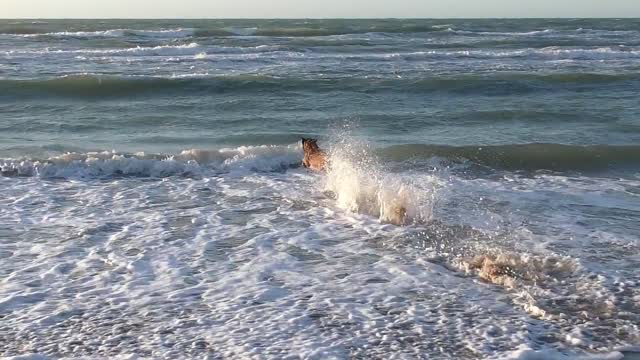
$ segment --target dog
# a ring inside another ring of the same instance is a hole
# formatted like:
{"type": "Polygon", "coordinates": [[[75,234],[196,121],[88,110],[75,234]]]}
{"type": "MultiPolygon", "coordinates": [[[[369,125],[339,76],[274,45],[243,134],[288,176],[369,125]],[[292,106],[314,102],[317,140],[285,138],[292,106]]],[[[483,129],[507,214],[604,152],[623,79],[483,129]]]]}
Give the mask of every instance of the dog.
{"type": "Polygon", "coordinates": [[[321,150],[317,144],[317,139],[307,138],[302,138],[302,144],[304,152],[304,156],[302,164],[306,168],[316,171],[322,171],[327,169],[327,154],[322,150],[321,150]]]}

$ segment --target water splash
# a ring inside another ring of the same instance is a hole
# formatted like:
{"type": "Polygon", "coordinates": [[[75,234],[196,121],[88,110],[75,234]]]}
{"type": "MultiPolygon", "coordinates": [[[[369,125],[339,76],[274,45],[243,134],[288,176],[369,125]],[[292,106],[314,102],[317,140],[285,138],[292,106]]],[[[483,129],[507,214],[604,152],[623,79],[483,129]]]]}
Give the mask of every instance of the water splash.
{"type": "Polygon", "coordinates": [[[338,206],[346,210],[365,214],[378,218],[381,222],[402,225],[424,222],[432,219],[433,207],[436,193],[435,186],[438,182],[438,177],[423,174],[415,177],[409,177],[394,173],[385,168],[374,154],[369,144],[350,135],[349,126],[345,126],[342,133],[336,134],[329,150],[329,167],[326,178],[325,189],[334,195],[338,206]]]}

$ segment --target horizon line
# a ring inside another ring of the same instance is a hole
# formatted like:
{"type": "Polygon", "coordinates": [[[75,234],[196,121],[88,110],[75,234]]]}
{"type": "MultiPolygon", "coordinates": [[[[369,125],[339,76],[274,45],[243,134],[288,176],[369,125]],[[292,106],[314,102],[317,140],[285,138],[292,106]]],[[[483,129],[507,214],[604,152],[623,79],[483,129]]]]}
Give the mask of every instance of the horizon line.
{"type": "Polygon", "coordinates": [[[26,17],[0,18],[0,20],[488,20],[497,19],[520,20],[537,20],[546,19],[569,20],[615,20],[619,19],[630,20],[640,20],[640,16],[602,17],[566,17],[560,16],[556,17],[552,16],[544,17],[539,17],[182,17],[178,18],[164,17],[151,17],[147,18],[135,17],[43,17],[26,17]]]}

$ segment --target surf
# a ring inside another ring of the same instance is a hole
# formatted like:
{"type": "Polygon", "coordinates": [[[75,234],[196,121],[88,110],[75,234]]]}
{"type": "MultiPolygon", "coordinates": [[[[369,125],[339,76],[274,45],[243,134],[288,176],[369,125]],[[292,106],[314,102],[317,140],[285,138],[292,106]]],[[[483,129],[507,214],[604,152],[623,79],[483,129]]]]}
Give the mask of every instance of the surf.
{"type": "Polygon", "coordinates": [[[405,225],[425,222],[431,220],[436,194],[436,189],[440,179],[434,175],[422,175],[411,178],[390,172],[382,164],[366,142],[359,140],[347,133],[338,134],[331,143],[328,153],[328,165],[322,186],[335,201],[338,207],[348,211],[364,214],[378,219],[382,222],[398,225],[405,225]]]}
{"type": "Polygon", "coordinates": [[[184,150],[177,154],[120,153],[115,151],[89,152],[84,153],[70,152],[42,159],[0,159],[0,174],[5,177],[36,177],[46,179],[86,179],[124,177],[150,177],[154,178],[181,177],[199,177],[224,173],[281,172],[291,168],[299,167],[302,151],[298,145],[280,146],[265,146],[242,146],[234,148],[224,148],[216,150],[196,149],[184,150]]]}

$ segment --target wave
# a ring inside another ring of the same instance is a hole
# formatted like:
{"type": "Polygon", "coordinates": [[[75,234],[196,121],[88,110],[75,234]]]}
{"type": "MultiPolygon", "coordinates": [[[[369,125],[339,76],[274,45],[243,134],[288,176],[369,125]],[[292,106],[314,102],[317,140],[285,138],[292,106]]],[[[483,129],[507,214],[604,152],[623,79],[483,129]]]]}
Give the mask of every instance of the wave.
{"type": "Polygon", "coordinates": [[[137,37],[160,38],[184,38],[193,36],[196,29],[183,28],[150,30],[128,29],[124,28],[120,29],[94,30],[90,31],[70,31],[48,32],[44,32],[38,29],[22,28],[12,29],[2,31],[2,35],[10,35],[24,37],[45,37],[68,38],[93,38],[116,37],[137,37]]]}
{"type": "Polygon", "coordinates": [[[123,96],[156,91],[161,88],[170,89],[176,86],[184,85],[185,80],[176,80],[161,78],[110,77],[106,76],[99,76],[87,74],[60,77],[47,80],[0,80],[0,88],[4,91],[5,95],[10,93],[23,96],[32,95],[37,96],[43,94],[66,97],[96,97],[123,96]]]}
{"type": "Polygon", "coordinates": [[[108,49],[58,49],[52,48],[28,49],[13,49],[4,51],[5,55],[12,57],[29,56],[62,56],[66,55],[115,57],[122,56],[195,56],[203,52],[208,52],[215,56],[225,56],[232,60],[246,60],[248,56],[260,57],[269,52],[274,60],[284,61],[304,57],[312,61],[333,60],[337,59],[351,61],[396,61],[400,59],[407,61],[442,60],[493,59],[560,60],[588,61],[593,60],[615,60],[640,59],[640,48],[636,47],[616,46],[594,47],[567,47],[549,46],[541,48],[522,48],[488,49],[468,47],[462,50],[433,49],[420,51],[398,52],[369,52],[349,53],[342,50],[333,50],[329,52],[317,51],[309,52],[306,46],[335,46],[336,42],[320,45],[316,42],[302,43],[295,46],[273,45],[241,46],[202,46],[196,42],[175,45],[143,46],[108,49]]]}
{"type": "Polygon", "coordinates": [[[73,178],[127,177],[154,177],[159,178],[175,176],[199,176],[209,172],[231,172],[235,173],[283,171],[299,165],[302,157],[300,145],[280,146],[264,146],[245,146],[215,150],[203,150],[197,149],[185,150],[178,154],[151,154],[139,153],[133,154],[110,152],[69,153],[44,159],[0,159],[0,175],[7,177],[73,178]]]}
{"type": "MultiPolygon", "coordinates": [[[[8,24],[0,27],[0,34],[7,35],[34,37],[40,36],[81,38],[122,36],[137,37],[177,38],[190,37],[240,37],[253,36],[276,37],[316,37],[367,34],[427,34],[477,36],[498,36],[525,37],[572,36],[578,34],[586,34],[600,36],[621,36],[638,34],[637,29],[601,28],[592,28],[587,23],[582,27],[571,29],[564,24],[531,24],[525,27],[509,25],[502,26],[486,23],[471,24],[467,22],[452,21],[440,23],[433,23],[429,21],[392,21],[388,20],[370,21],[320,21],[290,22],[240,21],[229,24],[229,21],[204,23],[184,22],[184,27],[178,27],[174,24],[158,25],[160,28],[139,29],[122,27],[111,29],[101,26],[95,27],[87,23],[81,31],[61,25],[56,26],[43,23],[8,24]]],[[[131,22],[130,26],[137,26],[131,22]]]]}
{"type": "MultiPolygon", "coordinates": [[[[548,91],[558,86],[604,85],[634,81],[640,81],[640,74],[563,73],[540,75],[528,73],[506,73],[483,76],[479,75],[464,75],[448,77],[410,78],[316,78],[280,77],[261,75],[230,75],[178,74],[168,77],[124,76],[111,76],[96,74],[80,74],[40,80],[28,80],[0,79],[0,97],[37,97],[41,96],[86,98],[103,97],[120,97],[134,95],[160,95],[180,93],[187,93],[194,95],[235,91],[240,92],[256,92],[294,90],[300,90],[321,92],[342,91],[365,91],[369,93],[377,93],[389,91],[399,91],[407,93],[428,93],[439,92],[466,93],[496,91],[515,93],[524,93],[538,91],[548,91]]],[[[208,57],[203,54],[200,58],[208,57]]]]}
{"type": "Polygon", "coordinates": [[[151,47],[146,47],[138,46],[129,48],[111,49],[76,49],[72,50],[60,49],[50,49],[50,48],[31,50],[10,50],[5,52],[9,56],[24,55],[45,55],[50,54],[105,55],[113,56],[124,55],[129,56],[133,55],[142,56],[165,56],[188,55],[195,55],[201,46],[195,42],[178,45],[163,45],[151,47]]]}
{"type": "Polygon", "coordinates": [[[263,27],[257,26],[243,27],[205,28],[195,29],[193,36],[197,37],[234,36],[292,37],[319,37],[366,34],[428,34],[486,36],[507,36],[520,37],[553,36],[567,36],[584,33],[607,36],[631,35],[639,33],[634,30],[585,29],[581,28],[570,30],[558,30],[550,28],[540,30],[518,31],[489,31],[481,29],[456,29],[455,24],[407,24],[403,25],[393,24],[375,24],[370,26],[348,26],[326,27],[263,27]]]}
{"type": "Polygon", "coordinates": [[[521,144],[486,146],[451,146],[418,144],[396,145],[379,150],[380,156],[388,160],[401,161],[432,158],[437,157],[456,162],[469,162],[497,169],[534,171],[539,170],[564,171],[594,171],[628,167],[637,168],[640,164],[640,145],[589,145],[585,146],[537,143],[532,144],[521,144]]]}
{"type": "Polygon", "coordinates": [[[77,31],[46,31],[41,28],[31,27],[12,27],[0,29],[0,34],[28,37],[48,36],[57,37],[79,37],[83,38],[121,36],[156,37],[168,38],[192,37],[245,37],[249,36],[272,37],[316,37],[371,33],[402,34],[444,32],[449,31],[451,25],[412,24],[399,25],[393,24],[373,24],[369,26],[335,26],[331,27],[313,26],[306,27],[284,26],[225,26],[190,28],[162,29],[130,29],[124,28],[77,31]]]}
{"type": "Polygon", "coordinates": [[[234,27],[199,29],[196,30],[194,36],[198,37],[219,36],[250,36],[273,37],[318,37],[363,34],[373,34],[377,33],[396,34],[446,32],[448,27],[444,27],[440,25],[422,24],[403,25],[397,26],[393,24],[386,25],[382,24],[373,24],[370,26],[346,26],[324,27],[257,27],[253,26],[249,27],[234,27]]]}
{"type": "Polygon", "coordinates": [[[287,51],[287,47],[279,45],[235,46],[210,46],[204,47],[195,41],[190,43],[175,45],[164,45],[149,47],[140,46],[124,48],[108,49],[56,49],[48,48],[40,49],[18,50],[14,49],[5,51],[6,55],[14,57],[27,56],[44,56],[51,55],[55,56],[62,55],[75,56],[76,59],[98,58],[102,61],[104,60],[121,61],[120,57],[126,57],[126,61],[134,61],[133,57],[140,57],[145,59],[140,61],[146,61],[147,57],[162,56],[180,57],[175,59],[181,61],[197,59],[207,59],[218,60],[222,58],[239,59],[243,59],[253,56],[261,56],[267,53],[274,53],[281,57],[300,57],[299,53],[287,51]]]}
{"type": "Polygon", "coordinates": [[[167,38],[180,38],[191,37],[195,34],[195,29],[189,28],[179,28],[175,29],[149,30],[134,30],[126,29],[125,34],[129,35],[133,35],[142,37],[167,38]]]}
{"type": "Polygon", "coordinates": [[[394,60],[399,58],[405,60],[444,59],[460,59],[475,58],[479,59],[522,58],[529,60],[535,59],[552,60],[599,60],[632,59],[640,58],[640,49],[636,47],[604,47],[584,48],[549,46],[548,47],[536,48],[494,49],[496,50],[478,49],[452,50],[436,49],[422,51],[375,53],[363,53],[343,54],[339,53],[315,55],[314,59],[321,60],[325,58],[340,58],[348,60],[394,60]]]}
{"type": "Polygon", "coordinates": [[[552,29],[537,30],[521,32],[512,32],[490,31],[485,31],[463,30],[457,30],[449,27],[449,31],[456,34],[465,35],[478,35],[501,36],[529,36],[546,35],[558,33],[558,32],[552,29]]]}
{"type": "MultiPolygon", "coordinates": [[[[377,189],[374,196],[384,196],[378,186],[411,192],[411,185],[398,183],[393,179],[385,177],[390,174],[380,171],[382,162],[412,162],[437,158],[447,162],[473,164],[504,170],[596,171],[617,168],[636,168],[640,166],[640,145],[590,145],[586,146],[536,143],[487,146],[451,146],[418,144],[396,145],[375,150],[358,146],[355,141],[332,146],[330,153],[332,166],[328,179],[328,188],[336,193],[340,203],[346,208],[366,207],[361,201],[369,201],[368,206],[377,203],[366,197],[373,193],[366,189],[377,189]]],[[[5,176],[35,176],[47,178],[97,177],[104,176],[148,176],[155,177],[199,175],[207,171],[281,171],[299,164],[302,156],[300,146],[296,145],[277,145],[243,146],[213,150],[190,149],[176,154],[159,154],[104,152],[72,152],[62,155],[44,158],[14,159],[0,159],[0,171],[5,176]]],[[[408,195],[405,202],[409,203],[412,197],[408,195]]],[[[370,213],[376,212],[369,208],[370,213]]]]}
{"type": "Polygon", "coordinates": [[[635,30],[620,30],[598,29],[587,29],[583,28],[571,29],[557,29],[549,28],[541,30],[519,31],[493,31],[466,29],[457,29],[451,27],[447,30],[454,35],[475,36],[498,36],[502,37],[506,36],[511,37],[550,37],[554,38],[559,37],[571,37],[577,35],[586,34],[607,37],[616,36],[635,35],[640,34],[635,30]]]}
{"type": "Polygon", "coordinates": [[[501,50],[461,50],[451,51],[435,50],[377,55],[393,58],[403,58],[407,60],[427,58],[481,58],[485,59],[502,58],[525,58],[528,60],[537,58],[546,59],[593,60],[622,59],[631,59],[640,58],[640,52],[639,48],[615,47],[581,48],[563,48],[555,46],[550,47],[540,48],[507,49],[501,50]]]}
{"type": "Polygon", "coordinates": [[[232,76],[204,77],[200,75],[180,75],[169,78],[159,77],[144,77],[132,76],[124,77],[104,76],[92,74],[79,74],[44,80],[0,80],[0,97],[13,95],[20,96],[38,96],[45,95],[61,97],[79,97],[83,98],[104,97],[121,97],[135,94],[139,95],[148,94],[153,95],[188,91],[195,94],[200,93],[214,93],[229,90],[258,90],[277,87],[279,82],[277,78],[244,75],[232,76]]]}

